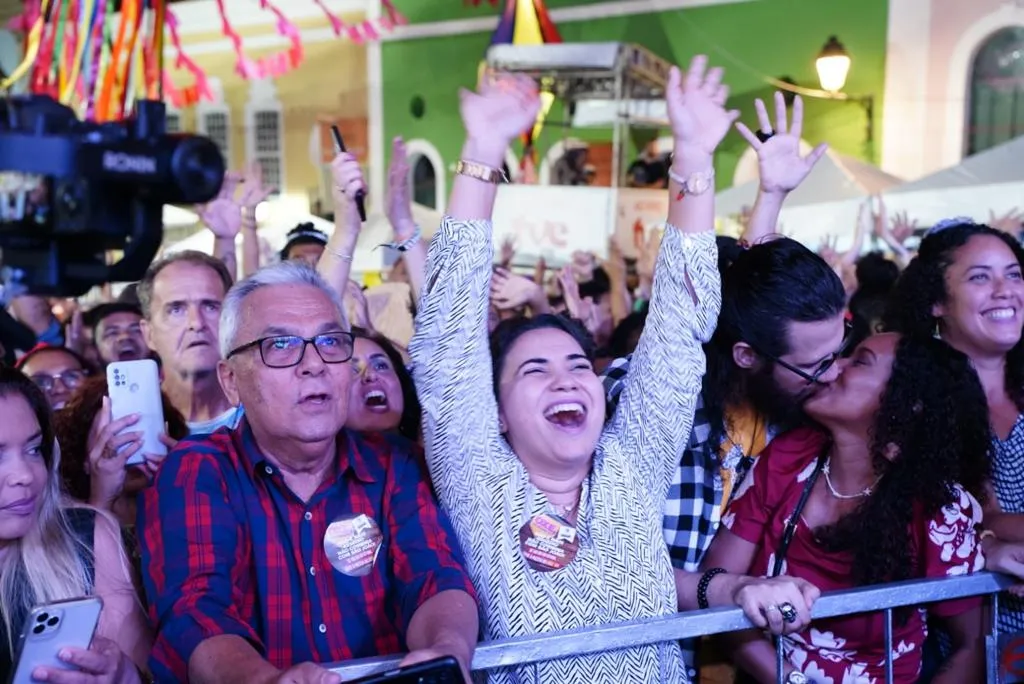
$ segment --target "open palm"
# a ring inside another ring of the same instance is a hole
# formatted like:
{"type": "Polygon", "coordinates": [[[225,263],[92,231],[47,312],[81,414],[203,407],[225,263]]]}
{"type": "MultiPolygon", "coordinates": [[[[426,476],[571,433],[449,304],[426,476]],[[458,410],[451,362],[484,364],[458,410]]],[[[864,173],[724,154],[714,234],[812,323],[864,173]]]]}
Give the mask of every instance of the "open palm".
{"type": "Polygon", "coordinates": [[[784,95],[780,92],[775,92],[775,104],[776,121],[773,127],[763,100],[758,99],[754,102],[761,132],[774,132],[769,139],[763,142],[742,122],[736,123],[736,128],[758,154],[761,191],[771,193],[789,193],[801,184],[827,149],[827,145],[820,144],[806,156],[801,155],[800,149],[803,121],[803,101],[798,95],[794,100],[791,126],[787,121],[787,113],[784,95]]]}
{"type": "Polygon", "coordinates": [[[531,128],[535,122],[541,105],[536,83],[530,77],[505,74],[486,75],[477,93],[466,90],[460,92],[460,111],[469,138],[494,140],[507,143],[531,128]]]}
{"type": "Polygon", "coordinates": [[[738,116],[738,112],[726,110],[724,106],[729,94],[729,87],[722,84],[723,69],[717,67],[707,71],[707,56],[699,55],[694,57],[685,76],[675,66],[671,70],[666,92],[666,102],[673,133],[676,143],[708,154],[712,154],[738,116]]]}

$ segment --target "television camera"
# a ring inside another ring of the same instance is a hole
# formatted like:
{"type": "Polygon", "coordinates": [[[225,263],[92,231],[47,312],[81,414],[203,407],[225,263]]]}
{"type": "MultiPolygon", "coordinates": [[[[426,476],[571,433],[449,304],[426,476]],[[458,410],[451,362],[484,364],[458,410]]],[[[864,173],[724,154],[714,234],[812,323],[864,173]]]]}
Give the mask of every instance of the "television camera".
{"type": "Polygon", "coordinates": [[[4,300],[24,294],[75,297],[102,283],[140,280],[159,249],[162,239],[162,217],[164,204],[196,204],[212,200],[221,188],[226,162],[213,142],[201,136],[166,133],[165,105],[158,101],[139,101],[133,118],[121,122],[101,123],[79,121],[71,109],[42,94],[0,99],[0,276],[4,300]],[[123,249],[123,258],[108,265],[107,253],[123,249]]]}

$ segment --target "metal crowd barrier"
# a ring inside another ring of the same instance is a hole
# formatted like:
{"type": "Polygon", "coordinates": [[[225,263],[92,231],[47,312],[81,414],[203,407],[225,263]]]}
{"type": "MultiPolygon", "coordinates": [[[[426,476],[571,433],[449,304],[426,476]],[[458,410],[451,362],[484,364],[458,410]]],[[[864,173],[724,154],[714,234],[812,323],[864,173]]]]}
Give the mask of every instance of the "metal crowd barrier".
{"type": "MultiPolygon", "coordinates": [[[[479,644],[471,668],[476,672],[511,666],[531,665],[562,658],[737,631],[753,627],[740,608],[722,607],[676,614],[672,616],[590,627],[570,631],[540,634],[479,644]]],[[[983,572],[961,577],[917,580],[823,594],[813,607],[812,618],[819,619],[885,610],[885,631],[887,684],[893,684],[892,667],[892,625],[893,609],[975,596],[992,595],[992,633],[987,642],[988,684],[998,684],[999,663],[998,594],[1016,582],[1012,578],[983,572]]],[[[347,680],[379,673],[396,668],[402,656],[389,656],[350,661],[329,665],[330,669],[347,680]]],[[[776,650],[779,663],[783,661],[781,642],[776,650]]],[[[781,674],[777,682],[784,683],[781,674]]]]}

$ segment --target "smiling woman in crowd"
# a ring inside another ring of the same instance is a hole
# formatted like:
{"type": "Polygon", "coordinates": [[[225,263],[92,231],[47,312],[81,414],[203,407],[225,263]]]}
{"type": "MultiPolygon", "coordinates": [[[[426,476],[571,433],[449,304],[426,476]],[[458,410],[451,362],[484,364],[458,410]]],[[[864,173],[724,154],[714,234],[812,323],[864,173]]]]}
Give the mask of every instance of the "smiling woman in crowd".
{"type": "MultiPolygon", "coordinates": [[[[670,614],[677,610],[673,574],[660,528],[662,507],[680,446],[688,434],[704,365],[701,343],[712,335],[721,300],[716,260],[712,154],[736,116],[723,108],[729,89],[721,84],[722,69],[706,70],[706,58],[697,57],[685,78],[674,68],[667,93],[676,146],[670,209],[648,316],[622,402],[606,428],[603,387],[593,368],[593,342],[578,322],[551,314],[501,323],[488,346],[487,315],[493,255],[491,217],[503,158],[509,142],[533,124],[540,104],[535,84],[528,79],[487,76],[478,93],[462,92],[461,110],[468,137],[457,170],[449,212],[431,246],[426,283],[411,347],[414,376],[424,410],[424,441],[432,479],[459,535],[481,601],[485,639],[497,639],[670,614]]],[[[686,681],[678,646],[675,642],[569,658],[490,674],[490,682],[548,682],[593,681],[640,682],[686,681]]]]}
{"type": "MultiPolygon", "coordinates": [[[[0,367],[0,672],[11,672],[13,651],[25,619],[34,605],[95,594],[104,602],[96,635],[89,651],[67,648],[61,657],[77,673],[74,681],[83,684],[135,684],[141,680],[137,667],[145,666],[151,642],[149,627],[135,593],[116,523],[90,509],[64,505],[59,472],[59,455],[53,433],[50,408],[42,392],[20,372],[0,367]]],[[[54,681],[55,671],[42,668],[33,673],[40,681],[54,681]]]]}
{"type": "MultiPolygon", "coordinates": [[[[991,227],[958,220],[937,224],[921,242],[917,254],[898,281],[884,322],[889,329],[921,335],[936,335],[969,357],[984,387],[989,413],[993,464],[990,495],[985,506],[985,525],[1002,541],[1024,543],[1024,350],[1021,330],[1024,325],[1024,250],[1015,238],[991,227]]],[[[1008,633],[1024,632],[1024,601],[1009,597],[1000,607],[1000,628],[1008,633]]],[[[994,557],[991,538],[986,541],[986,555],[994,557]]]]}

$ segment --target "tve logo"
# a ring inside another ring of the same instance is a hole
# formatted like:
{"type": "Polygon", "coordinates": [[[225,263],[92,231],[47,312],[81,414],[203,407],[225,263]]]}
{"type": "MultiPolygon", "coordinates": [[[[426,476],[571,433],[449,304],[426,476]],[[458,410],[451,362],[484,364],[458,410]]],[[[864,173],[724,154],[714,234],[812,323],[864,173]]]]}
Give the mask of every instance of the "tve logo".
{"type": "Polygon", "coordinates": [[[1021,684],[1024,680],[1024,633],[1002,637],[1000,641],[1000,684],[1021,684]]]}

